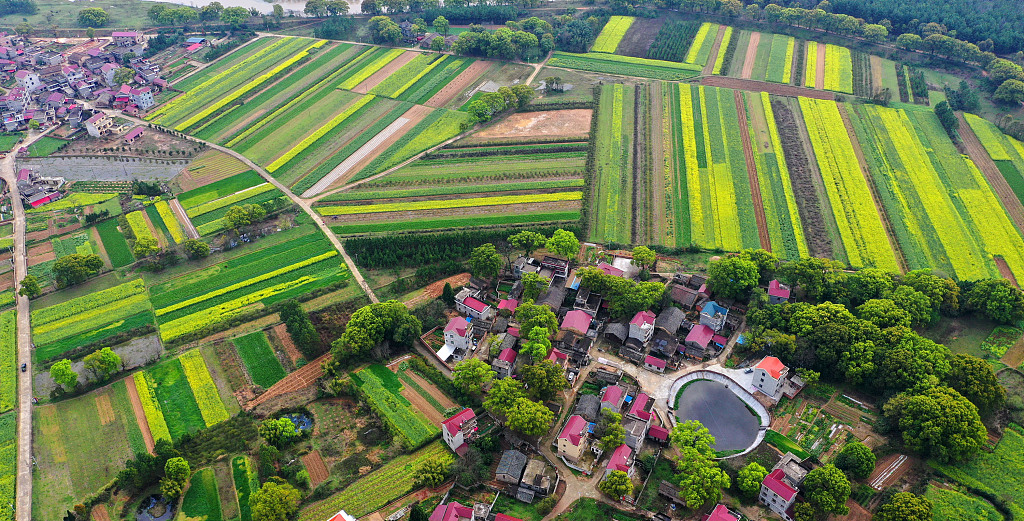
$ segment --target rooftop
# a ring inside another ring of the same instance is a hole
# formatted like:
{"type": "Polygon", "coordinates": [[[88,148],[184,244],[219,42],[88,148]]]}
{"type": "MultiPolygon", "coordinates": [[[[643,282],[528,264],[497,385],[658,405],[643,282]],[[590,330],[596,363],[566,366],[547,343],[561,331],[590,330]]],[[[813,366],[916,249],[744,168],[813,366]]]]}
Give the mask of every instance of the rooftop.
{"type": "Polygon", "coordinates": [[[511,364],[515,362],[517,356],[517,352],[510,348],[504,348],[500,353],[497,359],[511,364]]]}
{"type": "Polygon", "coordinates": [[[629,446],[622,444],[613,451],[606,468],[613,470],[628,472],[630,467],[628,460],[632,452],[629,446]]]}
{"type": "Polygon", "coordinates": [[[483,312],[490,306],[473,297],[466,297],[463,302],[465,306],[477,312],[483,312]]]}
{"type": "Polygon", "coordinates": [[[652,312],[648,310],[644,310],[637,313],[630,322],[631,325],[636,325],[641,327],[647,325],[653,325],[656,319],[656,315],[652,312]]]}
{"type": "Polygon", "coordinates": [[[763,479],[762,484],[781,497],[784,501],[790,501],[797,493],[798,491],[785,482],[785,473],[780,469],[775,469],[763,479]]]}
{"type": "Polygon", "coordinates": [[[588,332],[592,317],[582,310],[574,310],[568,312],[565,316],[561,325],[561,329],[568,330],[574,330],[580,334],[584,335],[588,332]]]}
{"type": "Polygon", "coordinates": [[[770,280],[768,287],[768,295],[771,296],[787,299],[789,298],[791,293],[791,289],[787,286],[782,284],[777,280],[770,280]]]}
{"type": "Polygon", "coordinates": [[[777,380],[781,378],[783,373],[787,368],[779,359],[773,356],[766,356],[756,367],[764,370],[770,374],[773,378],[777,380]]]}
{"type": "Polygon", "coordinates": [[[622,388],[616,385],[612,385],[605,388],[602,398],[602,403],[611,403],[617,405],[622,401],[623,394],[624,392],[622,388]]]}
{"type": "Polygon", "coordinates": [[[708,344],[714,336],[714,331],[709,327],[702,324],[698,324],[690,331],[686,337],[685,342],[692,342],[706,348],[708,344]]]}
{"type": "Polygon", "coordinates": [[[460,430],[465,423],[475,418],[475,413],[471,408],[466,408],[443,421],[442,424],[450,433],[455,433],[460,430]]]}
{"type": "Polygon", "coordinates": [[[469,328],[469,323],[464,317],[455,317],[450,319],[443,332],[454,332],[461,337],[465,337],[469,328]]]}
{"type": "Polygon", "coordinates": [[[578,415],[573,415],[568,420],[558,437],[560,439],[568,439],[573,445],[578,446],[582,440],[584,432],[586,431],[587,423],[585,419],[578,415]]]}

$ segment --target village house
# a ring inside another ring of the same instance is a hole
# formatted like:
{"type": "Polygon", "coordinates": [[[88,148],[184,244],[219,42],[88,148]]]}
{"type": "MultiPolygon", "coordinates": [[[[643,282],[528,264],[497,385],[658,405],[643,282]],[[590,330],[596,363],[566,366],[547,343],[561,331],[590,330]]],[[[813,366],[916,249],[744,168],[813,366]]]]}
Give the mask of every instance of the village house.
{"type": "Polygon", "coordinates": [[[486,320],[490,320],[494,316],[494,311],[492,307],[479,300],[476,296],[479,293],[469,288],[463,288],[456,296],[456,307],[459,312],[472,317],[486,320]]]}
{"type": "Polygon", "coordinates": [[[651,425],[648,429],[647,438],[659,444],[664,445],[668,443],[670,432],[669,428],[655,425],[651,425]]]}
{"type": "Polygon", "coordinates": [[[144,42],[144,37],[141,33],[133,31],[116,31],[111,34],[114,44],[119,47],[131,47],[144,42]]]}
{"type": "Polygon", "coordinates": [[[607,263],[607,262],[601,261],[595,266],[602,271],[605,275],[617,277],[624,277],[626,272],[607,263]]]}
{"type": "Polygon", "coordinates": [[[469,447],[466,441],[476,429],[477,425],[476,416],[473,410],[468,407],[458,413],[448,418],[441,423],[441,429],[444,441],[454,452],[460,456],[465,454],[469,447]]]}
{"type": "Polygon", "coordinates": [[[597,395],[589,394],[579,395],[579,399],[573,412],[576,415],[582,416],[588,423],[596,423],[599,419],[601,408],[601,400],[597,395]]]}
{"type": "Polygon", "coordinates": [[[519,451],[514,449],[504,451],[495,472],[495,479],[509,484],[518,485],[522,477],[527,464],[528,459],[526,455],[519,451]]]}
{"type": "Polygon", "coordinates": [[[139,139],[143,136],[143,127],[137,126],[127,133],[124,138],[124,142],[128,144],[133,144],[139,139]]]}
{"type": "Polygon", "coordinates": [[[791,292],[790,287],[782,284],[777,280],[772,279],[769,283],[768,288],[769,304],[780,304],[788,302],[791,292]]]}
{"type": "Polygon", "coordinates": [[[557,450],[557,454],[574,463],[579,464],[581,455],[582,455],[586,444],[587,422],[584,418],[578,415],[574,415],[569,418],[556,440],[557,450]]]}
{"type": "Polygon", "coordinates": [[[650,341],[654,331],[654,324],[657,316],[649,310],[645,310],[637,313],[629,323],[629,337],[635,339],[644,344],[650,341]]]}
{"type": "Polygon", "coordinates": [[[85,124],[87,132],[93,137],[99,137],[111,131],[114,122],[105,112],[97,111],[92,117],[87,120],[85,124]]]}
{"type": "Polygon", "coordinates": [[[514,314],[519,304],[519,300],[510,298],[499,300],[498,311],[500,315],[502,311],[506,311],[508,315],[514,314]]]}
{"type": "Polygon", "coordinates": [[[585,312],[580,310],[575,310],[567,312],[561,324],[560,329],[581,336],[586,336],[589,330],[591,322],[591,316],[585,312]]]}
{"type": "Polygon", "coordinates": [[[500,379],[509,377],[513,375],[517,353],[516,351],[510,348],[505,348],[500,352],[498,357],[491,363],[492,370],[496,372],[496,378],[500,379]]]}
{"type": "Polygon", "coordinates": [[[621,471],[631,476],[634,471],[632,464],[632,450],[627,444],[622,444],[613,451],[606,466],[604,476],[607,477],[612,471],[621,471]]]}
{"type": "Polygon", "coordinates": [[[132,103],[136,105],[142,110],[146,110],[155,105],[155,101],[151,87],[146,86],[138,89],[129,89],[129,97],[132,103]]]}
{"type": "Polygon", "coordinates": [[[718,503],[715,508],[707,515],[703,516],[702,521],[741,521],[741,515],[731,511],[724,505],[718,503]]]}
{"type": "Polygon", "coordinates": [[[623,389],[617,385],[610,385],[603,390],[601,401],[601,407],[602,411],[607,410],[611,412],[618,413],[621,411],[622,405],[626,397],[623,389]]]}
{"type": "Polygon", "coordinates": [[[698,324],[691,329],[684,341],[684,347],[686,355],[694,358],[701,359],[708,357],[710,353],[711,342],[715,332],[705,324],[698,324]]]}
{"type": "Polygon", "coordinates": [[[595,292],[593,292],[588,288],[580,288],[574,302],[573,309],[585,312],[592,317],[595,317],[599,310],[603,299],[601,295],[595,292]]]}
{"type": "Polygon", "coordinates": [[[779,359],[773,356],[765,356],[755,367],[753,378],[753,383],[754,387],[770,397],[774,397],[779,389],[781,384],[788,374],[788,367],[783,364],[779,359]]]}
{"type": "Polygon", "coordinates": [[[18,86],[30,93],[34,92],[42,87],[42,81],[40,76],[36,72],[25,70],[20,70],[15,73],[15,78],[18,86]]]}
{"type": "Polygon", "coordinates": [[[644,360],[644,367],[649,370],[660,373],[664,372],[667,364],[665,360],[655,357],[656,356],[647,355],[644,360]]]}
{"type": "Polygon", "coordinates": [[[557,479],[557,475],[553,468],[549,467],[544,460],[535,458],[529,460],[524,471],[522,479],[520,483],[520,489],[525,488],[536,494],[546,496],[553,492],[553,488],[557,479]]]}
{"type": "Polygon", "coordinates": [[[710,301],[705,304],[701,310],[699,324],[709,326],[713,331],[718,332],[725,326],[728,313],[728,309],[721,306],[716,301],[710,301]]]}

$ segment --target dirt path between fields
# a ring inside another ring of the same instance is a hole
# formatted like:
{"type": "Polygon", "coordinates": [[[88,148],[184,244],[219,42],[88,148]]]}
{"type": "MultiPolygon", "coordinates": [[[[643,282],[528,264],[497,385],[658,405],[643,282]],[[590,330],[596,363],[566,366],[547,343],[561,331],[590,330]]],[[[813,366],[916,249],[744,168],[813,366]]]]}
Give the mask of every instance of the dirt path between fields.
{"type": "Polygon", "coordinates": [[[468,284],[470,277],[470,273],[462,273],[430,284],[424,288],[423,292],[405,302],[406,308],[413,309],[426,300],[435,299],[441,296],[445,283],[450,284],[454,288],[468,284]]]}
{"type": "Polygon", "coordinates": [[[872,82],[872,95],[876,92],[881,90],[884,87],[883,82],[883,66],[882,57],[875,55],[870,55],[870,62],[872,82]]]}
{"type": "Polygon", "coordinates": [[[825,75],[826,45],[819,42],[817,46],[817,53],[815,83],[815,88],[820,90],[824,89],[825,75]]]}
{"type": "Polygon", "coordinates": [[[720,47],[723,40],[726,29],[726,25],[719,25],[719,27],[713,47],[707,62],[704,66],[702,73],[704,75],[710,75],[713,73],[713,69],[719,53],[725,51],[720,47]]]}
{"type": "Polygon", "coordinates": [[[314,488],[324,481],[329,477],[329,472],[318,450],[314,450],[301,457],[301,459],[309,474],[311,484],[314,488]]]}
{"type": "Polygon", "coordinates": [[[97,253],[101,258],[107,266],[112,266],[110,262],[109,256],[101,239],[98,232],[98,228],[93,226],[90,231],[90,237],[95,245],[97,249],[97,253]]]}
{"type": "Polygon", "coordinates": [[[752,202],[757,225],[761,248],[767,251],[772,252],[765,211],[760,189],[752,145],[749,133],[748,119],[742,91],[736,90],[734,96],[738,114],[738,123],[742,140],[752,198],[752,202]]]}
{"type": "Polygon", "coordinates": [[[287,330],[287,326],[284,323],[276,325],[273,329],[274,333],[280,341],[286,353],[293,363],[298,363],[298,361],[304,358],[301,352],[297,348],[291,338],[287,330]]]}
{"type": "Polygon", "coordinates": [[[864,154],[846,108],[843,104],[837,104],[838,109],[852,143],[855,154],[858,160],[860,170],[871,193],[875,208],[886,230],[888,241],[902,272],[905,273],[909,270],[902,251],[896,239],[896,234],[877,189],[871,177],[864,154]]]}
{"type": "Polygon", "coordinates": [[[746,79],[750,79],[756,58],[757,53],[757,49],[759,45],[761,34],[760,32],[751,32],[748,45],[745,54],[744,62],[742,70],[741,78],[746,79]]]}
{"type": "Polygon", "coordinates": [[[411,370],[406,371],[406,375],[419,385],[433,397],[446,409],[450,409],[458,406],[458,404],[438,389],[437,389],[435,385],[429,382],[417,373],[411,370]]]}
{"type": "Polygon", "coordinates": [[[169,201],[169,206],[177,218],[188,238],[193,239],[200,238],[197,230],[188,217],[185,211],[181,206],[179,200],[176,198],[169,201]]]}
{"type": "Polygon", "coordinates": [[[1002,277],[1008,280],[1016,287],[1020,287],[1012,271],[1005,260],[1002,256],[995,256],[994,259],[996,265],[1002,277]]]}
{"type": "Polygon", "coordinates": [[[142,434],[147,450],[150,454],[155,454],[154,448],[155,444],[154,439],[149,426],[145,414],[133,377],[129,376],[124,381],[132,407],[133,412],[138,426],[142,434]]]}
{"type": "Polygon", "coordinates": [[[433,107],[442,107],[454,100],[456,96],[471,84],[493,65],[493,62],[482,60],[477,60],[468,67],[454,79],[446,85],[428,100],[423,104],[433,107]]]}
{"type": "Polygon", "coordinates": [[[90,512],[90,518],[96,521],[110,521],[109,513],[107,509],[105,504],[98,504],[94,505],[90,512]]]}
{"type": "MultiPolygon", "coordinates": [[[[671,216],[667,213],[666,197],[672,197],[665,191],[669,190],[666,179],[666,158],[665,153],[667,136],[671,135],[671,122],[665,121],[664,116],[665,107],[661,102],[664,98],[661,83],[652,83],[651,121],[652,170],[653,174],[652,185],[652,206],[653,232],[655,241],[669,239],[666,223],[670,222],[671,216]]],[[[667,244],[675,244],[675,239],[673,235],[667,244]]]]}
{"type": "Polygon", "coordinates": [[[959,132],[968,154],[993,188],[1018,230],[1024,230],[1024,208],[990,156],[973,131],[964,119],[961,113],[956,114],[960,121],[959,132]]]}
{"type": "Polygon", "coordinates": [[[247,410],[251,410],[270,399],[287,393],[297,391],[305,388],[315,383],[323,374],[322,363],[328,360],[331,354],[327,353],[308,363],[304,366],[291,373],[268,389],[262,394],[243,406],[247,410]]]}
{"type": "Polygon", "coordinates": [[[835,100],[835,93],[819,91],[802,87],[754,80],[719,76],[706,76],[701,79],[701,85],[720,87],[759,92],[767,92],[774,95],[794,97],[800,96],[824,100],[835,100]]]}
{"type": "Polygon", "coordinates": [[[402,67],[421,54],[416,52],[406,51],[367,78],[353,89],[354,93],[365,94],[375,87],[402,67]]]}
{"type": "Polygon", "coordinates": [[[148,213],[142,209],[141,214],[151,234],[158,242],[159,247],[162,249],[166,249],[168,245],[168,239],[152,221],[148,213]]]}

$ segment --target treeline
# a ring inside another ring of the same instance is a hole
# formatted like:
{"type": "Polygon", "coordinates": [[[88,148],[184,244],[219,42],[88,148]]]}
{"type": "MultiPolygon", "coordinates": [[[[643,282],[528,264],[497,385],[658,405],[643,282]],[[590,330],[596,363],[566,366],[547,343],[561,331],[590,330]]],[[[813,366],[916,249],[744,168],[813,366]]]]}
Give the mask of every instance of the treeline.
{"type": "MultiPolygon", "coordinates": [[[[485,243],[506,244],[510,233],[508,228],[482,231],[471,231],[437,234],[395,235],[349,239],[345,241],[345,247],[360,267],[371,269],[380,269],[417,267],[434,263],[461,262],[470,257],[472,250],[485,243]]],[[[528,229],[549,236],[558,228],[564,229],[580,235],[578,227],[570,226],[533,228],[528,229]]]]}
{"type": "Polygon", "coordinates": [[[458,25],[485,24],[500,25],[509,20],[516,20],[525,15],[525,10],[509,5],[480,5],[469,7],[439,7],[425,9],[423,17],[428,20],[433,20],[440,16],[446,18],[450,23],[458,25]]]}
{"type": "Polygon", "coordinates": [[[32,15],[38,13],[38,8],[33,0],[0,0],[0,16],[4,16],[14,14],[21,14],[32,15]]]}

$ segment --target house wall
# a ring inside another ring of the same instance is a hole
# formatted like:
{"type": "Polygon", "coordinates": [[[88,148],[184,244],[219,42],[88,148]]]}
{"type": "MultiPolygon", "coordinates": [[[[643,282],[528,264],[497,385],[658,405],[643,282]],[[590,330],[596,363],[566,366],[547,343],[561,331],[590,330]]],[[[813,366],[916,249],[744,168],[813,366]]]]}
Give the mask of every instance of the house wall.
{"type": "Polygon", "coordinates": [[[756,387],[769,396],[774,396],[776,393],[780,382],[771,376],[768,372],[758,367],[755,371],[753,381],[755,387],[756,387]]]}

